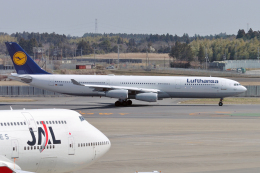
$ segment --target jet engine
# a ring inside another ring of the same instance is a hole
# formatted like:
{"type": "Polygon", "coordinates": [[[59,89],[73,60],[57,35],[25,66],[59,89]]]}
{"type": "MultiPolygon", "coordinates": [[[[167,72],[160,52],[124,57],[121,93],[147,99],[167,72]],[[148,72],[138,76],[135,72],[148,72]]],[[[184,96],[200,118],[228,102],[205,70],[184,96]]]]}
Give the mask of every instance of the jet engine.
{"type": "Polygon", "coordinates": [[[108,90],[110,91],[106,91],[106,97],[117,98],[124,100],[128,98],[128,90],[108,90]]]}
{"type": "Polygon", "coordinates": [[[158,94],[156,93],[139,93],[141,94],[136,94],[136,95],[135,99],[138,100],[150,102],[157,102],[158,96],[158,94]]]}

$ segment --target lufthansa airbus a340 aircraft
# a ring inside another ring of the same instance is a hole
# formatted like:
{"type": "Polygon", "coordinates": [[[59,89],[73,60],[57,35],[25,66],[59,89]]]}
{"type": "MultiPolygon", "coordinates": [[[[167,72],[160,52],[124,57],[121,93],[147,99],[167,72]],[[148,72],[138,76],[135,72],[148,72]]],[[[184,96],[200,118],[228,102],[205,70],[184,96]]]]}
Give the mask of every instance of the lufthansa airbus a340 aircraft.
{"type": "Polygon", "coordinates": [[[0,111],[0,173],[30,173],[27,171],[41,173],[59,173],[76,171],[86,167],[94,162],[108,151],[111,145],[109,139],[101,132],[89,123],[78,113],[74,111],[62,109],[53,109],[27,110],[14,110],[0,111]]]}
{"type": "Polygon", "coordinates": [[[176,77],[172,76],[168,77],[162,76],[126,76],[104,75],[59,75],[51,74],[41,69],[19,45],[14,42],[5,42],[6,46],[12,60],[17,73],[12,73],[9,78],[26,83],[35,87],[64,94],[83,96],[103,96],[119,99],[115,102],[115,106],[123,105],[125,106],[133,104],[130,99],[134,99],[149,102],[156,102],[157,100],[161,100],[165,98],[220,98],[219,106],[223,106],[223,98],[237,95],[246,91],[247,89],[236,81],[224,78],[210,77],[176,77]]]}

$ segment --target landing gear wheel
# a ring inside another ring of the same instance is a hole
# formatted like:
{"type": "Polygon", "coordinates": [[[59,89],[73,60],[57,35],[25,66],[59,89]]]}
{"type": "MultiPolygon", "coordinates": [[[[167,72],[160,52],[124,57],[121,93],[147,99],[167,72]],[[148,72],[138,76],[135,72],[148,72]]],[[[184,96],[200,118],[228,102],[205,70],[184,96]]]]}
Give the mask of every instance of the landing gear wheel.
{"type": "Polygon", "coordinates": [[[115,104],[115,106],[120,106],[122,104],[118,101],[116,101],[115,104]]]}
{"type": "Polygon", "coordinates": [[[128,100],[127,103],[127,105],[132,105],[132,101],[130,100],[128,100]]]}
{"type": "Polygon", "coordinates": [[[219,105],[220,106],[224,105],[223,104],[223,98],[220,98],[219,105]]]}
{"type": "Polygon", "coordinates": [[[123,101],[122,104],[123,106],[127,106],[127,102],[125,101],[123,101]]]}

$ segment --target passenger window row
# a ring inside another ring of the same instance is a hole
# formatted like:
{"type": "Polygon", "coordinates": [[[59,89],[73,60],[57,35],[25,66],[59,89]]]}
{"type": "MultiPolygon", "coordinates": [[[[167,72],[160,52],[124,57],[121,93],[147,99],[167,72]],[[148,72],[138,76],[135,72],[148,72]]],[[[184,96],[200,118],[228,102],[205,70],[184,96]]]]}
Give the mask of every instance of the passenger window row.
{"type": "MultiPolygon", "coordinates": [[[[43,148],[42,146],[36,146],[38,147],[34,146],[28,146],[26,147],[25,145],[24,150],[37,150],[35,149],[39,150],[37,149],[43,149],[43,148]]],[[[45,147],[44,148],[45,149],[54,149],[55,147],[55,145],[48,145],[45,147]]],[[[14,147],[13,146],[13,148],[14,148],[14,147]]]]}
{"type": "Polygon", "coordinates": [[[170,83],[158,83],[158,85],[170,85],[170,83]]]}
{"type": "Polygon", "coordinates": [[[78,143],[78,147],[82,147],[93,146],[106,145],[110,144],[109,143],[109,141],[102,141],[104,142],[100,142],[86,143],[78,143]]]}
{"type": "Polygon", "coordinates": [[[19,125],[17,126],[22,125],[26,125],[26,123],[24,122],[3,122],[5,123],[0,123],[2,127],[3,126],[12,126],[15,125],[13,126],[19,125]]]}
{"type": "Polygon", "coordinates": [[[122,82],[119,84],[137,84],[150,85],[155,85],[157,83],[150,83],[136,82],[122,82]]]}
{"type": "MultiPolygon", "coordinates": [[[[44,124],[67,124],[67,122],[65,121],[43,121],[44,124]]],[[[38,126],[40,124],[42,124],[42,121],[37,121],[38,126]]]]}
{"type": "Polygon", "coordinates": [[[70,81],[56,81],[54,82],[66,83],[73,83],[70,81]]]}

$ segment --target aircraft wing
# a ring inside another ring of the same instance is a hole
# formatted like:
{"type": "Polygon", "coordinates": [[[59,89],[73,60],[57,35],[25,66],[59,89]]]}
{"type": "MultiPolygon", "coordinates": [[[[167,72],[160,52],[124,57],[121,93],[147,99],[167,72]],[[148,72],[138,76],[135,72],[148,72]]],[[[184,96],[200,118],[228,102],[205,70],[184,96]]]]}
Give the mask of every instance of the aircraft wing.
{"type": "Polygon", "coordinates": [[[12,161],[6,158],[5,156],[1,155],[0,156],[0,172],[3,173],[36,173],[34,172],[30,172],[21,170],[21,168],[16,164],[12,161]]]}
{"type": "Polygon", "coordinates": [[[82,84],[73,79],[71,79],[72,83],[76,85],[83,86],[84,86],[98,90],[112,90],[119,89],[132,91],[145,92],[158,92],[161,90],[155,89],[140,88],[134,87],[128,87],[120,86],[104,85],[94,85],[82,84]]]}

